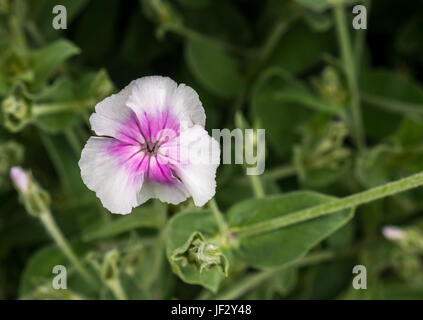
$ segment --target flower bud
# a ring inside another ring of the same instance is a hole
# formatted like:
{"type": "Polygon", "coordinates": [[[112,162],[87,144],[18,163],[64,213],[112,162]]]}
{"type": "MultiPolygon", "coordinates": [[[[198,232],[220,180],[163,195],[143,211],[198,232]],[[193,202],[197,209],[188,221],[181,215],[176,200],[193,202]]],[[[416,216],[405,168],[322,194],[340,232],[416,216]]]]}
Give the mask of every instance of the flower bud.
{"type": "Polygon", "coordinates": [[[391,240],[400,240],[405,238],[405,234],[400,228],[393,226],[386,226],[382,228],[382,233],[386,239],[391,240]]]}
{"type": "Polygon", "coordinates": [[[226,257],[218,246],[205,240],[201,233],[195,232],[181,248],[176,249],[172,257],[172,260],[177,263],[178,262],[184,267],[190,264],[194,264],[199,270],[201,272],[208,269],[217,268],[226,276],[228,271],[229,264],[226,257]]]}
{"type": "Polygon", "coordinates": [[[319,92],[321,97],[325,100],[331,103],[336,106],[340,107],[344,105],[347,99],[347,95],[346,91],[343,87],[338,73],[333,67],[326,67],[323,71],[321,77],[317,79],[313,79],[313,83],[316,88],[319,92]]]}
{"type": "Polygon", "coordinates": [[[29,178],[29,174],[26,172],[20,167],[12,167],[10,171],[10,175],[13,182],[18,191],[22,193],[27,193],[29,190],[29,185],[30,183],[29,178]]]}
{"type": "Polygon", "coordinates": [[[101,275],[102,279],[107,280],[118,278],[119,276],[120,271],[118,266],[119,262],[119,253],[117,250],[113,249],[114,250],[111,250],[105,254],[102,266],[101,275]]]}
{"type": "Polygon", "coordinates": [[[5,127],[9,129],[10,131],[15,132],[19,131],[25,127],[25,125],[31,121],[31,111],[30,106],[24,99],[16,97],[12,95],[2,101],[2,107],[4,118],[4,123],[5,127]]]}
{"type": "Polygon", "coordinates": [[[10,176],[15,187],[19,193],[21,202],[23,203],[27,211],[32,215],[37,216],[47,211],[49,207],[50,203],[50,198],[48,193],[35,182],[30,172],[24,170],[20,167],[12,167],[10,171],[10,176]]]}

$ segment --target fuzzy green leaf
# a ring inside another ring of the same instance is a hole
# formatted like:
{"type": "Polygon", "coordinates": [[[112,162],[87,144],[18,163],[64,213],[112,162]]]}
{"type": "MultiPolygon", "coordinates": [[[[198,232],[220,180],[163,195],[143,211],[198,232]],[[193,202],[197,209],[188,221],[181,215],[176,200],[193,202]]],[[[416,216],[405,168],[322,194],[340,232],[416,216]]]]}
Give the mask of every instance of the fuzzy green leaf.
{"type": "MultiPolygon", "coordinates": [[[[334,232],[350,220],[353,215],[353,210],[346,209],[330,215],[317,218],[303,222],[260,235],[252,236],[240,239],[239,245],[234,251],[235,256],[247,263],[253,266],[260,267],[276,267],[293,261],[305,255],[311,248],[334,232]]],[[[333,200],[333,197],[328,196],[313,192],[305,191],[299,191],[262,199],[251,199],[234,205],[228,212],[228,216],[229,224],[233,227],[245,226],[277,217],[284,216],[296,211],[324,203],[333,200]]]]}

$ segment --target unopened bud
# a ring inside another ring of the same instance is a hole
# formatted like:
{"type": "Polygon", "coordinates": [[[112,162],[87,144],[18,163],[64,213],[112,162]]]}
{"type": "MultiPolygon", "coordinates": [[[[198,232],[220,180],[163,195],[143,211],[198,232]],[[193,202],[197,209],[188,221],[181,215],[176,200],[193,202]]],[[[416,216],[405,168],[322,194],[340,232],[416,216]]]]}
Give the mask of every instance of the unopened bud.
{"type": "Polygon", "coordinates": [[[47,211],[49,207],[50,203],[50,197],[48,193],[35,182],[30,172],[24,170],[20,167],[12,167],[10,171],[10,176],[12,180],[15,187],[19,193],[21,202],[23,203],[27,211],[32,215],[37,216],[47,211]]]}
{"type": "Polygon", "coordinates": [[[383,226],[382,232],[385,238],[389,240],[401,240],[405,238],[405,232],[400,229],[400,228],[393,226],[385,226],[384,228],[383,226]]]}
{"type": "Polygon", "coordinates": [[[205,240],[201,233],[195,232],[182,247],[175,250],[171,258],[175,263],[180,263],[184,267],[190,264],[196,265],[200,272],[214,268],[216,268],[222,272],[226,276],[228,272],[229,263],[226,257],[218,246],[205,240]]]}
{"type": "Polygon", "coordinates": [[[2,106],[4,117],[4,124],[6,128],[13,132],[16,132],[22,129],[26,124],[30,122],[31,118],[31,113],[30,106],[25,100],[21,98],[17,98],[14,96],[10,96],[2,101],[2,106]]]}
{"type": "Polygon", "coordinates": [[[29,190],[29,186],[30,182],[29,179],[29,174],[26,172],[20,167],[12,167],[10,171],[10,176],[15,186],[18,190],[19,192],[23,193],[27,193],[29,190]]]}

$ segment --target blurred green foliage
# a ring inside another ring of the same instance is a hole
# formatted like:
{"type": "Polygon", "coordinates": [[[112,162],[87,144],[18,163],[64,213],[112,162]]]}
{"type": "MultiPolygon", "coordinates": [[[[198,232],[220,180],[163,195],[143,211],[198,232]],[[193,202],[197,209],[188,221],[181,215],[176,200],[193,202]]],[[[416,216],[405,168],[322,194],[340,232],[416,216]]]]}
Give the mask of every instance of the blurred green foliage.
{"type": "Polygon", "coordinates": [[[67,11],[67,30],[55,30],[52,26],[54,0],[0,0],[0,299],[105,299],[117,297],[119,285],[129,299],[212,298],[281,299],[384,299],[423,298],[422,190],[418,189],[371,203],[354,210],[347,210],[246,239],[228,237],[219,242],[219,226],[210,209],[193,207],[190,201],[175,207],[152,201],[136,209],[128,216],[111,216],[83,184],[77,164],[82,147],[90,135],[88,119],[96,103],[136,78],[154,74],[169,76],[192,87],[198,92],[207,114],[207,129],[237,127],[235,117],[239,115],[253,127],[266,129],[266,172],[259,178],[267,196],[258,200],[241,165],[221,165],[218,170],[216,200],[230,227],[246,226],[370,188],[423,170],[423,46],[421,41],[423,3],[390,1],[363,1],[368,10],[368,30],[354,30],[351,25],[353,1],[303,0],[139,0],[61,0],[67,11]],[[35,178],[51,195],[51,209],[59,226],[84,264],[105,282],[99,290],[87,285],[75,269],[69,267],[68,290],[52,290],[51,285],[53,265],[68,263],[62,252],[54,245],[38,220],[26,213],[9,178],[9,169],[17,164],[30,168],[35,178]],[[345,58],[342,54],[334,3],[342,4],[358,89],[352,90],[345,58]],[[352,286],[352,267],[358,264],[367,266],[368,290],[355,290],[352,286]],[[399,225],[410,241],[389,241],[381,235],[382,226],[399,225]],[[357,97],[362,115],[364,141],[358,141],[351,103],[357,97]]]}

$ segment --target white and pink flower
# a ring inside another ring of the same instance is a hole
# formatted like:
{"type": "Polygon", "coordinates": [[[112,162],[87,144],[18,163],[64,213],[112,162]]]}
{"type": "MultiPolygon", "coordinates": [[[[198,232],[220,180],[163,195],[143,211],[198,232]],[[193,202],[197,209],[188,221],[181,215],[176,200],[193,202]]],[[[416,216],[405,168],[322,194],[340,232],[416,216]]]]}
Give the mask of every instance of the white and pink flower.
{"type": "Polygon", "coordinates": [[[196,206],[202,206],[214,196],[216,187],[215,176],[220,160],[220,146],[204,129],[206,117],[204,110],[197,94],[192,88],[183,84],[177,85],[170,77],[150,76],[135,80],[118,93],[108,97],[96,105],[95,111],[90,118],[91,127],[99,137],[90,137],[82,152],[79,164],[83,181],[89,189],[93,190],[107,209],[114,213],[128,214],[133,208],[154,197],[166,203],[177,204],[191,196],[196,206]]]}

